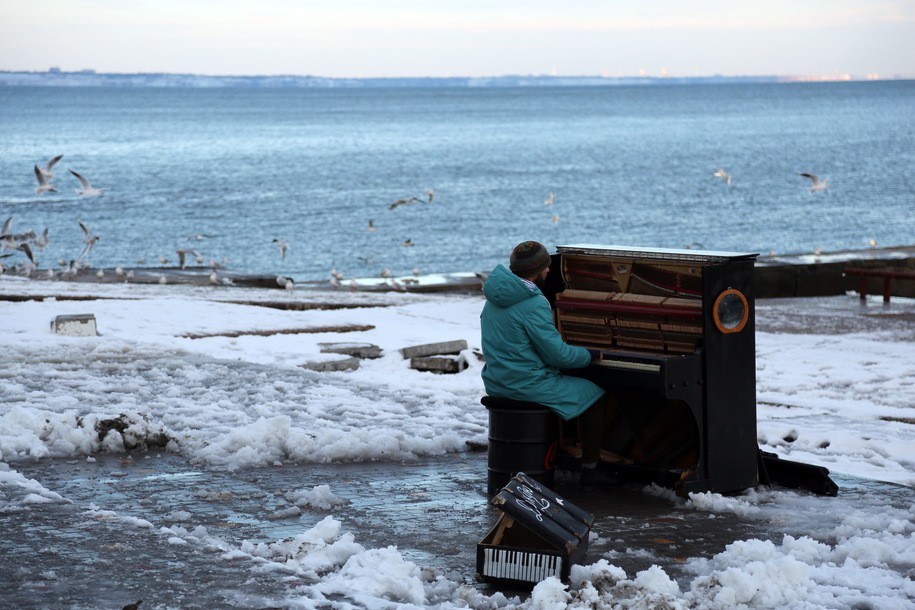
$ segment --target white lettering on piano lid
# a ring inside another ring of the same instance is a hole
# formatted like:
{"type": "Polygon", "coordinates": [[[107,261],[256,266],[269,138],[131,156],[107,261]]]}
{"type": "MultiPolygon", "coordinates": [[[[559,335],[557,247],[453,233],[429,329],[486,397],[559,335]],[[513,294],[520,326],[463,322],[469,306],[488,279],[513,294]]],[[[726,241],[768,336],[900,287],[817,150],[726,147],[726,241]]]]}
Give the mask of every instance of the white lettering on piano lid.
{"type": "Polygon", "coordinates": [[[534,497],[533,492],[527,485],[519,485],[517,490],[522,497],[514,499],[520,507],[533,513],[536,520],[542,523],[543,519],[543,511],[546,511],[552,504],[545,498],[538,498],[534,497]]]}

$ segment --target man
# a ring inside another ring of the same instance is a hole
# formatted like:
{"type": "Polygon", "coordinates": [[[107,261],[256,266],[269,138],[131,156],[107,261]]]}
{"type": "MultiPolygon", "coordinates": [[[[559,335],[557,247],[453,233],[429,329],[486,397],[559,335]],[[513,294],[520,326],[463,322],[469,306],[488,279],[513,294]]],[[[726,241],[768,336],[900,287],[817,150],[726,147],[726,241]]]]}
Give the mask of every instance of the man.
{"type": "Polygon", "coordinates": [[[604,398],[605,390],[586,379],[564,375],[559,370],[585,367],[599,354],[595,351],[565,343],[553,323],[551,306],[539,288],[549,273],[550,256],[545,247],[537,241],[524,241],[512,250],[509,269],[500,264],[490,274],[483,287],[486,300],[481,316],[482,347],[485,359],[482,375],[486,392],[492,396],[544,404],[564,420],[580,417],[582,436],[582,470],[580,476],[580,486],[585,489],[608,487],[619,482],[598,466],[605,419],[610,397],[604,398]]]}

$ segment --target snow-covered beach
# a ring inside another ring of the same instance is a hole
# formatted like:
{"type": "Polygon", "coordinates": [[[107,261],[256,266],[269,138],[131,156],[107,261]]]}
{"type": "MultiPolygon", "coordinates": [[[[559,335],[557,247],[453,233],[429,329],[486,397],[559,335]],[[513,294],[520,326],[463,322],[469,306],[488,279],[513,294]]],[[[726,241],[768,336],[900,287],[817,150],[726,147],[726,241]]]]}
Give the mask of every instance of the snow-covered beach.
{"type": "MultiPolygon", "coordinates": [[[[230,472],[285,463],[393,462],[459,454],[487,440],[486,412],[480,405],[479,317],[481,296],[262,290],[179,286],[85,285],[2,278],[0,294],[30,299],[0,302],[0,331],[7,353],[0,375],[0,515],[9,523],[74,501],[20,471],[38,459],[90,460],[152,441],[168,443],[150,451],[175,453],[196,468],[230,472]],[[410,345],[466,339],[468,369],[451,376],[411,370],[398,350],[410,345]],[[340,357],[320,351],[326,342],[366,342],[382,347],[382,355],[349,372],[316,372],[300,366],[340,357]],[[97,338],[54,335],[48,325],[57,315],[93,313],[100,329],[97,338]],[[96,422],[115,419],[123,424],[99,440],[96,422]],[[277,302],[310,303],[311,309],[278,309],[277,302]]],[[[160,545],[197,545],[207,563],[248,562],[252,571],[304,574],[305,583],[271,594],[272,603],[292,608],[415,607],[567,607],[776,608],[856,607],[909,608],[915,603],[915,401],[915,302],[904,299],[860,309],[855,295],[808,300],[757,302],[757,368],[758,438],[762,448],[789,459],[826,466],[834,473],[901,486],[908,505],[875,503],[841,516],[835,525],[778,541],[738,540],[712,556],[684,554],[692,578],[676,580],[659,567],[627,574],[613,562],[622,549],[575,568],[569,587],[548,579],[527,598],[487,592],[474,586],[470,564],[462,578],[408,561],[397,547],[365,547],[347,528],[347,485],[333,477],[290,498],[300,509],[300,534],[272,540],[233,538],[230,532],[212,533],[191,514],[157,523],[105,506],[76,505],[71,508],[97,527],[149,530],[160,545]]],[[[798,491],[753,489],[735,498],[703,493],[684,501],[655,488],[644,490],[676,506],[714,513],[785,519],[822,505],[798,491]]],[[[13,585],[55,576],[18,572],[7,562],[13,585]]],[[[142,607],[176,607],[165,600],[147,600],[142,607]]],[[[50,604],[35,594],[36,607],[50,604]]]]}

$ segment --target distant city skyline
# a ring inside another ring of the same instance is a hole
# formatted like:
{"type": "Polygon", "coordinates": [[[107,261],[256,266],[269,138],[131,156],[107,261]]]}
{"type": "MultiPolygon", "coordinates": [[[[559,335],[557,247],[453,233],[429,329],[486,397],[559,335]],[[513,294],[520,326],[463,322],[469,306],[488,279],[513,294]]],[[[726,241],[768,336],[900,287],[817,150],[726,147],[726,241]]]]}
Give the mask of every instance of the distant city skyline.
{"type": "Polygon", "coordinates": [[[334,78],[387,77],[462,77],[515,75],[598,76],[611,77],[640,76],[663,77],[785,75],[878,77],[915,76],[915,3],[910,0],[825,0],[750,2],[653,0],[636,4],[617,1],[569,0],[563,3],[513,0],[502,1],[341,0],[329,1],[264,0],[254,3],[215,0],[139,2],[104,0],[35,0],[30,3],[0,2],[0,71],[92,70],[110,73],[160,72],[211,75],[310,75],[334,78]]]}

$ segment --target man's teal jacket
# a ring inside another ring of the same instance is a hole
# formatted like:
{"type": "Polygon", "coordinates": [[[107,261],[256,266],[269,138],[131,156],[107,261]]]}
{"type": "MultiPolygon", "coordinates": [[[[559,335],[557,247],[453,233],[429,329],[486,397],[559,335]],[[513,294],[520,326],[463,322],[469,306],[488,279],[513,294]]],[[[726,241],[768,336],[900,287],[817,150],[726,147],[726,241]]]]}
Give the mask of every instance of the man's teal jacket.
{"type": "Polygon", "coordinates": [[[517,276],[502,265],[498,265],[488,277],[483,287],[486,302],[481,313],[482,348],[485,360],[482,376],[487,394],[505,398],[535,402],[549,407],[565,420],[578,416],[604,394],[604,390],[588,380],[562,374],[559,369],[583,368],[590,363],[591,357],[587,349],[565,343],[554,325],[550,305],[546,298],[534,284],[517,276]]]}

